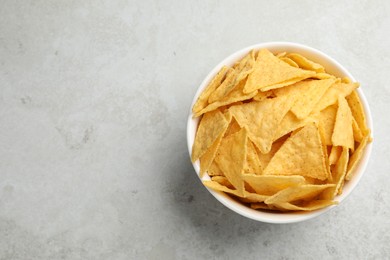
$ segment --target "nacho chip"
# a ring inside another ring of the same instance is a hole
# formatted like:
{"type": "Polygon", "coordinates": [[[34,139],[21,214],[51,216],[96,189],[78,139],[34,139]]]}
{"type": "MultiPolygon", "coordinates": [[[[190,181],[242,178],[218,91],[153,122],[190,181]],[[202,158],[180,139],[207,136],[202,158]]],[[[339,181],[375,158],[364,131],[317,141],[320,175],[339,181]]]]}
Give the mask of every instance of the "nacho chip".
{"type": "Polygon", "coordinates": [[[301,69],[292,67],[279,59],[266,49],[263,49],[259,51],[256,61],[255,60],[254,69],[252,73],[248,77],[247,83],[244,88],[244,93],[250,93],[256,90],[260,89],[261,91],[265,91],[271,89],[276,88],[275,85],[279,84],[278,87],[282,87],[281,83],[290,81],[290,80],[299,78],[302,79],[315,75],[315,73],[310,71],[306,71],[301,69]]]}
{"type": "Polygon", "coordinates": [[[216,155],[218,149],[220,145],[222,139],[226,130],[225,128],[225,131],[222,131],[218,138],[214,141],[213,145],[200,157],[200,178],[202,178],[203,177],[205,172],[208,171],[208,170],[212,163],[216,155]]]}
{"type": "Polygon", "coordinates": [[[329,164],[331,165],[335,165],[340,157],[343,150],[344,149],[340,146],[332,146],[332,147],[329,157],[329,164]]]}
{"type": "Polygon", "coordinates": [[[344,97],[340,96],[339,98],[337,114],[336,115],[336,119],[332,136],[332,144],[335,146],[341,146],[346,147],[353,150],[354,148],[354,141],[352,125],[352,114],[347,102],[344,97]]]}
{"type": "Polygon", "coordinates": [[[274,204],[272,205],[288,202],[292,202],[300,200],[308,201],[314,199],[327,189],[331,188],[336,186],[333,184],[315,185],[309,184],[305,184],[307,185],[303,185],[292,187],[287,188],[277,193],[266,200],[265,201],[266,204],[274,204]]]}
{"type": "Polygon", "coordinates": [[[205,89],[200,95],[193,107],[192,111],[194,114],[200,111],[205,108],[208,104],[208,99],[211,93],[215,91],[216,88],[220,85],[224,78],[229,68],[225,66],[223,66],[217,74],[211,81],[207,87],[205,89]]]}
{"type": "Polygon", "coordinates": [[[347,170],[346,180],[350,180],[354,173],[354,171],[358,164],[363,154],[365,148],[370,140],[370,133],[369,131],[365,137],[364,137],[362,141],[352,155],[349,162],[347,170]]]}
{"type": "Polygon", "coordinates": [[[244,174],[243,179],[255,190],[257,194],[266,195],[273,195],[278,192],[286,188],[301,185],[305,183],[305,178],[301,176],[280,176],[264,175],[244,174]]]}
{"type": "Polygon", "coordinates": [[[269,153],[265,154],[264,154],[259,151],[258,152],[260,163],[262,165],[263,169],[265,169],[275,154],[280,148],[286,140],[288,138],[282,138],[277,141],[273,143],[271,149],[269,153]]]}
{"type": "Polygon", "coordinates": [[[364,110],[358,94],[356,90],[346,97],[346,99],[351,110],[353,117],[356,121],[357,125],[358,125],[360,130],[363,135],[366,135],[368,132],[364,110]]]}
{"type": "Polygon", "coordinates": [[[231,73],[227,73],[226,79],[210,96],[208,100],[209,103],[212,103],[222,99],[224,97],[229,94],[232,90],[238,86],[239,82],[247,77],[249,73],[251,73],[253,69],[254,59],[254,51],[252,50],[249,54],[245,56],[242,60],[235,65],[231,73]]]}
{"type": "Polygon", "coordinates": [[[221,134],[221,133],[225,131],[228,125],[228,123],[224,115],[219,111],[214,111],[204,115],[200,122],[196,135],[195,140],[193,147],[191,158],[193,163],[200,158],[214,143],[221,134]]]}
{"type": "Polygon", "coordinates": [[[253,100],[258,101],[262,101],[270,97],[274,97],[274,94],[272,90],[268,90],[270,91],[261,92],[263,91],[258,91],[258,92],[253,98],[253,100]]]}
{"type": "Polygon", "coordinates": [[[355,141],[360,143],[362,141],[363,137],[364,137],[362,132],[355,119],[356,118],[352,118],[352,123],[353,133],[354,139],[355,141]]]}
{"type": "Polygon", "coordinates": [[[325,144],[328,145],[332,145],[332,138],[337,112],[337,105],[331,105],[333,106],[329,106],[320,112],[319,123],[320,128],[323,129],[325,140],[325,144]]]}
{"type": "Polygon", "coordinates": [[[207,172],[208,172],[208,175],[212,177],[213,176],[224,176],[223,172],[221,171],[219,167],[215,161],[213,161],[210,166],[207,172]]]}
{"type": "Polygon", "coordinates": [[[308,202],[307,202],[300,205],[295,205],[291,203],[287,202],[283,202],[276,204],[272,204],[272,205],[280,210],[291,211],[311,211],[316,210],[327,207],[332,205],[336,205],[337,203],[336,201],[328,200],[316,200],[308,202]]]}
{"type": "Polygon", "coordinates": [[[268,164],[263,173],[265,175],[300,175],[323,180],[328,179],[328,172],[318,127],[313,123],[311,123],[294,133],[292,135],[282,146],[268,164]]]}
{"type": "Polygon", "coordinates": [[[330,86],[334,83],[334,79],[326,79],[324,80],[307,80],[299,82],[289,87],[293,86],[300,89],[300,97],[296,99],[294,104],[290,110],[300,119],[306,118],[312,111],[317,103],[321,98],[330,86]]]}
{"type": "Polygon", "coordinates": [[[246,161],[244,167],[244,171],[242,172],[246,173],[261,174],[263,171],[262,165],[261,164],[255,147],[252,142],[253,141],[248,140],[247,143],[247,150],[246,161]]]}
{"type": "Polygon", "coordinates": [[[273,208],[272,206],[270,209],[269,205],[268,205],[263,202],[259,202],[261,203],[251,203],[250,206],[252,209],[257,209],[272,210],[273,208]]]}
{"type": "Polygon", "coordinates": [[[227,136],[233,134],[241,130],[241,127],[240,126],[234,118],[232,118],[227,130],[226,129],[225,136],[227,136]]]}
{"type": "Polygon", "coordinates": [[[335,79],[336,81],[336,77],[327,73],[317,73],[311,78],[321,79],[319,80],[328,79],[335,79]]]}
{"type": "Polygon", "coordinates": [[[284,117],[277,128],[277,129],[276,133],[274,137],[274,141],[291,132],[299,128],[300,128],[309,123],[318,121],[318,114],[313,114],[301,120],[296,117],[290,110],[284,117]]]}
{"type": "Polygon", "coordinates": [[[242,176],[244,165],[246,160],[247,148],[247,134],[245,129],[240,130],[240,131],[228,136],[221,141],[220,147],[217,155],[215,159],[219,167],[229,181],[237,190],[242,195],[244,191],[244,181],[242,180],[242,176]]]}
{"type": "Polygon", "coordinates": [[[327,90],[320,100],[316,105],[314,110],[319,111],[320,111],[331,105],[336,104],[338,101],[338,97],[340,96],[345,97],[349,95],[354,90],[358,87],[359,87],[359,83],[352,83],[348,84],[344,83],[335,83],[327,90]]]}
{"type": "Polygon", "coordinates": [[[342,192],[342,189],[347,171],[348,162],[349,158],[349,149],[344,147],[343,146],[341,155],[334,168],[333,178],[334,182],[336,185],[333,196],[334,197],[342,192]]]}
{"type": "Polygon", "coordinates": [[[284,116],[292,105],[292,100],[285,97],[276,97],[278,98],[269,99],[259,102],[252,102],[237,106],[233,106],[229,108],[233,116],[237,121],[241,127],[247,129],[248,133],[248,136],[259,149],[263,153],[267,153],[270,151],[275,131],[284,116]]]}
{"type": "Polygon", "coordinates": [[[211,180],[220,184],[230,189],[234,189],[234,186],[230,183],[226,177],[222,176],[215,176],[211,177],[211,180]]]}
{"type": "Polygon", "coordinates": [[[325,71],[324,67],[321,65],[310,60],[299,54],[295,53],[291,53],[287,55],[287,57],[294,61],[299,67],[303,69],[308,70],[314,71],[318,73],[324,73],[325,71]]]}
{"type": "Polygon", "coordinates": [[[239,101],[242,101],[250,99],[254,97],[257,93],[257,91],[251,92],[253,93],[245,94],[243,92],[243,88],[245,85],[246,80],[242,80],[234,90],[232,91],[226,96],[220,100],[210,104],[199,112],[195,113],[194,117],[197,117],[207,112],[212,111],[218,108],[223,106],[230,105],[239,101]]]}
{"type": "Polygon", "coordinates": [[[293,60],[287,57],[280,57],[280,61],[281,60],[285,62],[291,66],[297,68],[299,67],[293,60]]]}

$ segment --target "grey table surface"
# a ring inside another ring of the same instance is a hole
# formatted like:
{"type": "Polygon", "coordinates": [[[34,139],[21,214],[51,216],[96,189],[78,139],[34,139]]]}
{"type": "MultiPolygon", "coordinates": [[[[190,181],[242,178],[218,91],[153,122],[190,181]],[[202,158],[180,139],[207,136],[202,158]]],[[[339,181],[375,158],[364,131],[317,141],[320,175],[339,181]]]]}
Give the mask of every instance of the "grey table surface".
{"type": "Polygon", "coordinates": [[[300,259],[390,259],[390,193],[389,189],[390,95],[390,37],[390,1],[97,1],[26,1],[0,0],[0,259],[300,259]],[[186,120],[195,91],[208,72],[227,55],[246,46],[266,41],[291,41],[305,44],[321,50],[340,61],[359,81],[370,104],[374,121],[374,148],[366,173],[358,187],[346,201],[326,214],[303,223],[284,225],[265,224],[244,218],[221,205],[205,189],[195,175],[188,157],[186,142],[186,120]]]}

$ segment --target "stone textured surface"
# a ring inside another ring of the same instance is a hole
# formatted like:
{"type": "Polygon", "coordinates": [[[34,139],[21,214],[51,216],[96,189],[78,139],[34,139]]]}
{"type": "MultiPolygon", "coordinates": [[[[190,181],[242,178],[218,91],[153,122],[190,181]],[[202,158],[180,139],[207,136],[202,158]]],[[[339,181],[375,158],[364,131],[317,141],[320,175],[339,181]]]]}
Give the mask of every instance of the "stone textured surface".
{"type": "Polygon", "coordinates": [[[177,1],[37,1],[2,0],[0,10],[0,259],[239,259],[316,259],[384,259],[390,256],[390,193],[389,189],[390,97],[389,65],[390,61],[390,3],[385,1],[239,1],[177,1]],[[284,225],[263,224],[246,219],[223,207],[203,187],[196,177],[188,158],[186,143],[186,120],[190,104],[197,87],[210,70],[228,54],[254,43],[278,40],[300,42],[324,51],[345,65],[360,82],[371,106],[375,125],[375,141],[372,156],[366,174],[357,188],[342,205],[320,217],[303,223],[284,225]]]}

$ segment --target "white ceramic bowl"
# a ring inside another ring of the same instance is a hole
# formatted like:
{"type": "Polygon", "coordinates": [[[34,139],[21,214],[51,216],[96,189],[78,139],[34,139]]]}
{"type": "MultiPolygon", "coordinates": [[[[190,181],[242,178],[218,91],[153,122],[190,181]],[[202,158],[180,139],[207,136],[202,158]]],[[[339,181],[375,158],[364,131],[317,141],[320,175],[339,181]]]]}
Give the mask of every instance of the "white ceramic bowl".
{"type": "MultiPolygon", "coordinates": [[[[270,42],[266,43],[262,43],[247,47],[236,52],[226,58],[217,65],[207,76],[201,84],[196,93],[191,106],[187,124],[187,140],[189,152],[191,154],[199,118],[193,119],[191,109],[200,94],[223,65],[232,66],[238,60],[242,58],[252,49],[258,50],[264,48],[268,48],[272,53],[285,52],[293,52],[301,54],[310,59],[324,66],[328,73],[341,77],[348,77],[353,81],[357,81],[342,65],[332,58],[322,52],[307,46],[300,44],[288,42],[270,42]]],[[[207,188],[212,195],[225,206],[239,214],[248,218],[263,222],[272,223],[291,223],[298,222],[310,219],[320,215],[326,212],[337,205],[314,211],[309,212],[277,213],[254,210],[236,201],[224,193],[215,191],[211,189],[207,188]]],[[[346,182],[341,195],[334,198],[340,203],[348,196],[357,185],[364,173],[371,153],[372,143],[369,143],[366,148],[351,181],[346,182]]],[[[371,113],[366,99],[363,93],[364,85],[357,90],[362,102],[367,119],[367,124],[371,131],[373,137],[373,129],[371,113]]],[[[193,165],[198,177],[200,167],[198,159],[193,165]]],[[[202,180],[209,180],[207,173],[202,180]]]]}

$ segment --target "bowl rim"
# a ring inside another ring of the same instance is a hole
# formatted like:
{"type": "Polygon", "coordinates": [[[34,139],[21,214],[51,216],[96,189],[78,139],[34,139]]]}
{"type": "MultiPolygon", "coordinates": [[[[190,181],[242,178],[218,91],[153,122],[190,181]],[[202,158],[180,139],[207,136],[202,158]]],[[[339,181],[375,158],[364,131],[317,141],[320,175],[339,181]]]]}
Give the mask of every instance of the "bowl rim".
{"type": "MultiPolygon", "coordinates": [[[[321,64],[328,70],[336,70],[337,76],[348,77],[354,82],[357,81],[346,68],[333,58],[321,51],[303,44],[291,42],[265,42],[248,46],[237,51],[229,55],[216,65],[208,74],[199,86],[192,101],[187,122],[187,143],[189,155],[191,157],[193,143],[195,138],[196,128],[200,118],[192,118],[192,108],[200,94],[222,66],[227,65],[231,66],[234,62],[240,59],[252,49],[258,50],[264,48],[270,49],[272,53],[292,50],[298,53],[303,53],[314,61],[321,60],[321,64]]],[[[226,194],[222,192],[215,191],[207,187],[202,184],[218,201],[231,210],[245,217],[258,221],[267,223],[280,224],[294,223],[304,221],[321,215],[338,205],[333,205],[325,208],[313,211],[307,212],[281,213],[260,211],[252,209],[236,201],[226,194]]],[[[353,178],[345,184],[342,195],[335,196],[340,205],[352,192],[356,187],[364,174],[371,154],[373,142],[369,142],[366,147],[361,159],[355,170],[353,178]]],[[[371,136],[373,139],[373,125],[371,112],[366,98],[360,86],[357,91],[362,103],[366,118],[367,127],[371,130],[371,136]]],[[[209,179],[209,175],[205,175],[202,179],[199,176],[199,160],[192,164],[197,175],[200,180],[209,179]]]]}

